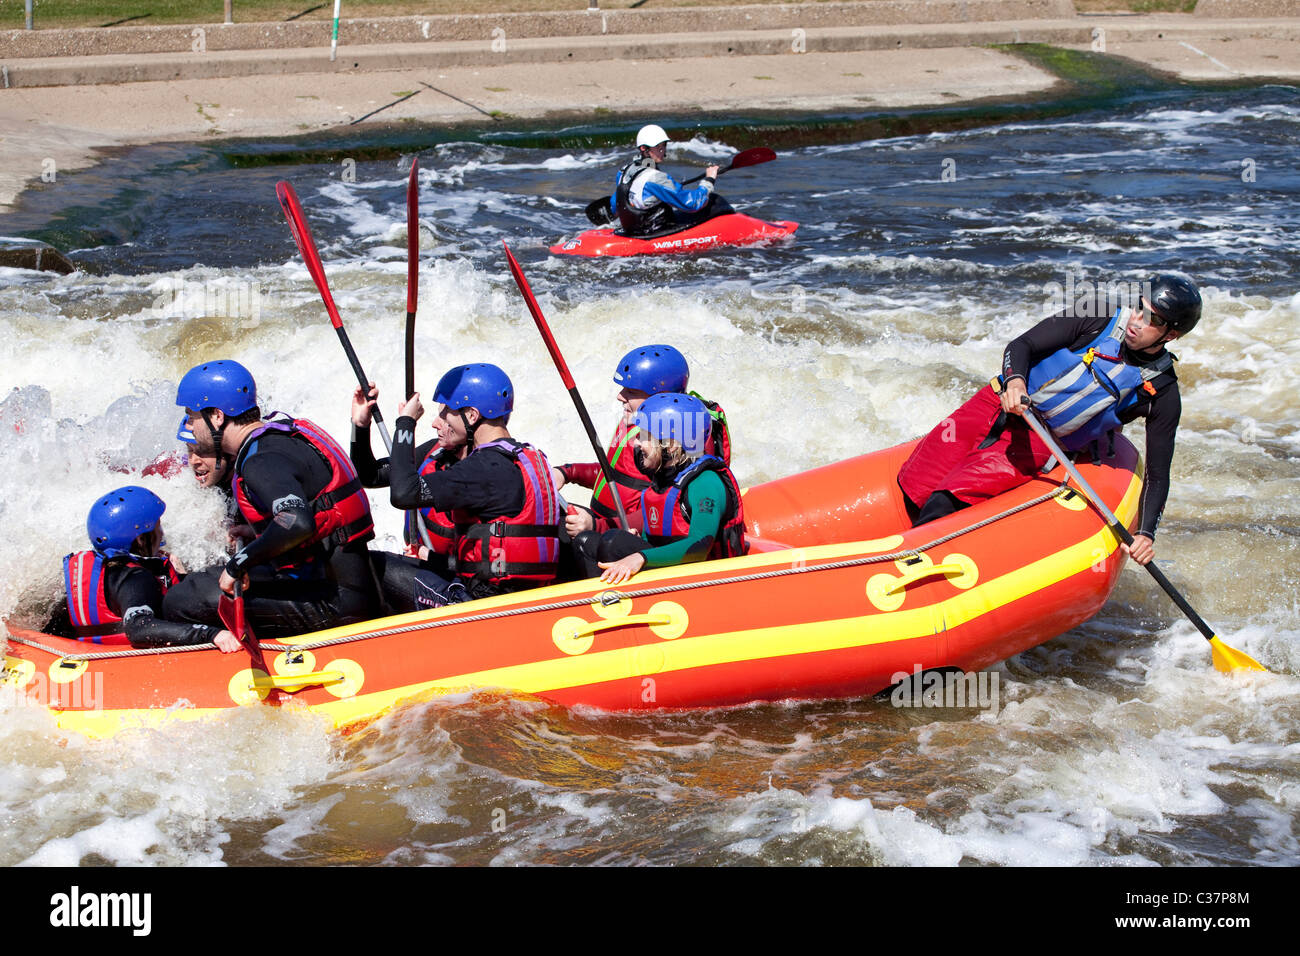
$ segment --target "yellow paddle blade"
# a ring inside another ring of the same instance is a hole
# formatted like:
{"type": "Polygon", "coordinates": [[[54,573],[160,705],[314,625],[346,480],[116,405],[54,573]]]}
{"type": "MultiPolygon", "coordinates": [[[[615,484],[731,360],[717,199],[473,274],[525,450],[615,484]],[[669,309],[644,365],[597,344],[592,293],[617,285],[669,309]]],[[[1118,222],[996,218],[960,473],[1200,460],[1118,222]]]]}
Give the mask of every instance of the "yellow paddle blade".
{"type": "Polygon", "coordinates": [[[1209,639],[1212,649],[1212,657],[1216,669],[1222,672],[1230,672],[1236,670],[1246,670],[1267,672],[1267,668],[1260,664],[1248,655],[1225,644],[1217,636],[1209,639]]]}

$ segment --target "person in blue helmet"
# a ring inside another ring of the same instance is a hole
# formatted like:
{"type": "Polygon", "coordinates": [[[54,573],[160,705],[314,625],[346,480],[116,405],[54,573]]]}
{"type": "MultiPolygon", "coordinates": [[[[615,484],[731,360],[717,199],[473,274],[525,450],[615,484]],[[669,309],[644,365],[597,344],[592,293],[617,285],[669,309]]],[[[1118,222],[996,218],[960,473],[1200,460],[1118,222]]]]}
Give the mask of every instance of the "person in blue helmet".
{"type": "Polygon", "coordinates": [[[457,533],[451,551],[456,578],[443,577],[449,599],[452,584],[459,584],[471,600],[548,584],[556,579],[560,556],[559,528],[562,511],[549,464],[540,450],[514,440],[507,427],[514,405],[514,387],[505,372],[493,364],[477,363],[452,368],[438,381],[433,398],[440,406],[436,421],[439,443],[454,457],[467,448],[467,453],[446,468],[422,470],[415,456],[414,426],[425,410],[417,392],[401,406],[395,425],[393,450],[388,469],[391,504],[402,510],[430,508],[451,518],[457,533]]]}
{"type": "Polygon", "coordinates": [[[374,535],[368,499],[346,453],[326,432],[306,419],[262,419],[253,375],[236,361],[222,360],[198,364],[180,380],[176,403],[186,410],[177,437],[193,443],[197,454],[213,461],[210,479],[214,484],[228,478],[236,509],[254,533],[224,565],[191,574],[168,592],[163,605],[167,618],[206,624],[218,620],[220,594],[233,595],[237,581],[244,588],[246,617],[259,637],[282,637],[368,619],[376,613],[380,604],[366,545],[374,535]]]}
{"type": "Polygon", "coordinates": [[[743,506],[737,481],[722,459],[705,451],[712,420],[706,405],[693,395],[661,392],[642,401],[637,413],[636,463],[649,484],[641,493],[639,508],[644,524],[639,534],[616,528],[599,535],[591,530],[577,536],[575,546],[599,572],[602,581],[618,585],[646,567],[655,568],[743,555],[748,549],[745,541],[743,506]]]}
{"type": "MultiPolygon", "coordinates": [[[[686,357],[672,345],[656,344],[634,348],[621,358],[615,368],[613,380],[620,388],[617,397],[624,414],[608,447],[607,454],[617,492],[634,531],[640,529],[639,514],[641,492],[648,486],[648,481],[638,468],[635,460],[636,440],[640,432],[636,425],[636,414],[644,401],[652,395],[667,392],[687,393],[690,375],[686,357]]],[[[577,464],[566,463],[555,470],[557,489],[572,484],[593,489],[589,516],[584,509],[571,513],[565,524],[571,536],[586,530],[604,531],[619,525],[613,494],[597,462],[577,464]]],[[[730,438],[723,408],[696,395],[704,403],[712,418],[705,451],[730,463],[730,438]]]]}
{"type": "Polygon", "coordinates": [[[714,185],[719,172],[717,164],[709,166],[700,185],[692,189],[682,185],[658,168],[665,159],[670,138],[659,125],[647,125],[640,130],[636,139],[638,155],[618,171],[614,191],[610,199],[610,209],[624,234],[631,236],[647,236],[687,226],[717,213],[720,200],[714,193],[714,185]]]}
{"type": "Polygon", "coordinates": [[[224,653],[236,651],[242,646],[232,633],[222,627],[170,621],[163,617],[164,596],[180,579],[180,573],[166,552],[161,519],[166,506],[158,496],[142,486],[127,486],[115,489],[95,501],[88,513],[86,526],[91,548],[67,555],[63,560],[66,600],[50,627],[53,632],[100,644],[127,644],[137,648],[214,644],[224,653]]]}

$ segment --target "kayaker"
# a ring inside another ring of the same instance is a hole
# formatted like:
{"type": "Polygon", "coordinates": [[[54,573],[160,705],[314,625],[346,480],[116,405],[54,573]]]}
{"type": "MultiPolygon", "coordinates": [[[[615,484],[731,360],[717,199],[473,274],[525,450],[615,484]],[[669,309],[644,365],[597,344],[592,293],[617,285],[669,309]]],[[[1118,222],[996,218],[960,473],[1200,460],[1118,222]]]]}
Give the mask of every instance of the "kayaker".
{"type": "Polygon", "coordinates": [[[1146,442],[1145,474],[1134,546],[1124,548],[1137,563],[1146,564],[1154,557],[1154,537],[1169,492],[1169,476],[1181,406],[1173,356],[1165,346],[1195,328],[1203,306],[1197,285],[1183,275],[1161,274],[1148,279],[1136,308],[1118,307],[1097,317],[1075,316],[1072,308],[1047,318],[1014,340],[1004,349],[1000,395],[987,385],[927,435],[904,464],[897,478],[915,525],[926,523],[1030,481],[1048,463],[1051,454],[1023,420],[1027,395],[1065,450],[1071,453],[1108,441],[1108,433],[1138,418],[1145,418],[1146,442]]]}
{"type": "Polygon", "coordinates": [[[745,554],[743,505],[736,480],[722,458],[705,453],[712,420],[707,407],[694,395],[664,392],[645,398],[636,413],[635,460],[648,485],[641,491],[639,504],[644,526],[639,535],[617,528],[599,534],[591,527],[580,528],[574,544],[598,570],[602,582],[620,584],[645,567],[656,568],[745,554]]]}
{"type": "Polygon", "coordinates": [[[365,543],[374,536],[368,499],[345,452],[324,430],[304,419],[262,420],[252,375],[239,363],[223,360],[199,364],[185,375],[178,386],[177,403],[186,410],[177,438],[194,441],[198,455],[213,458],[212,476],[229,471],[233,496],[240,513],[256,534],[223,565],[192,574],[168,592],[164,606],[168,618],[205,624],[216,620],[220,593],[233,594],[235,583],[242,580],[247,618],[258,636],[286,636],[369,619],[380,607],[365,543]]]}
{"type": "MultiPolygon", "coordinates": [[[[660,344],[634,348],[620,359],[614,371],[613,382],[621,387],[616,397],[625,412],[607,449],[607,456],[624,509],[635,530],[640,530],[639,521],[633,519],[639,514],[640,494],[650,483],[636,466],[634,455],[638,430],[635,423],[636,412],[650,395],[666,392],[687,393],[689,384],[689,366],[683,354],[673,346],[660,344]]],[[[591,510],[595,515],[594,528],[601,532],[617,525],[617,514],[612,493],[597,462],[565,464],[556,469],[554,474],[557,490],[570,483],[593,489],[591,510]]],[[[710,411],[711,426],[705,453],[719,455],[727,465],[730,461],[730,440],[725,413],[719,405],[697,395],[710,411]]]]}
{"type": "Polygon", "coordinates": [[[401,406],[395,425],[393,450],[388,469],[391,504],[402,510],[429,508],[447,515],[456,525],[456,537],[452,548],[455,576],[441,577],[447,599],[456,600],[450,586],[457,583],[474,599],[550,584],[555,580],[559,563],[561,506],[552,478],[552,469],[542,452],[511,437],[507,425],[514,406],[514,387],[505,372],[495,365],[478,363],[454,367],[441,378],[434,390],[434,401],[440,405],[436,423],[440,445],[463,457],[444,468],[422,472],[416,461],[415,425],[425,411],[418,392],[401,406]]]}
{"type": "Polygon", "coordinates": [[[165,620],[163,613],[164,596],[180,579],[180,571],[166,552],[161,521],[166,505],[157,495],[140,486],[126,486],[110,492],[91,505],[86,526],[91,548],[65,556],[63,566],[67,601],[48,629],[82,640],[105,644],[127,644],[139,648],[215,643],[224,654],[239,650],[241,645],[231,632],[221,627],[165,620]]]}
{"type": "MultiPolygon", "coordinates": [[[[400,613],[433,608],[468,599],[464,586],[457,580],[451,559],[457,535],[455,523],[449,515],[431,506],[407,511],[404,526],[405,554],[371,551],[371,557],[379,578],[385,604],[392,613],[400,613]]],[[[350,454],[363,486],[370,488],[390,487],[390,458],[375,459],[371,445],[370,427],[378,400],[378,390],[372,381],[364,392],[359,385],[353,392],[351,408],[352,432],[350,454]]],[[[419,462],[418,474],[425,475],[444,470],[465,457],[471,446],[467,443],[456,449],[445,447],[436,435],[415,449],[414,459],[419,462]]]]}
{"type": "Polygon", "coordinates": [[[709,166],[699,186],[688,189],[657,167],[665,160],[669,137],[659,125],[647,125],[640,130],[636,139],[638,156],[618,171],[614,191],[610,198],[610,209],[626,236],[646,236],[707,218],[701,214],[714,198],[714,186],[720,168],[717,164],[709,166]]]}

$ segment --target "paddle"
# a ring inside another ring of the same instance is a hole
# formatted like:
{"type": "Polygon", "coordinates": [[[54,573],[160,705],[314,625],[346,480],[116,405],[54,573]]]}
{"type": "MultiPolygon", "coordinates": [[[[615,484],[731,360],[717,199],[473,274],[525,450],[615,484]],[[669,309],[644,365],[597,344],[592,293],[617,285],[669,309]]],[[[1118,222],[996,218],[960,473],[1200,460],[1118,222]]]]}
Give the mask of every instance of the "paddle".
{"type": "MultiPolygon", "coordinates": [[[[418,215],[418,157],[413,157],[407,192],[408,230],[407,244],[408,250],[407,305],[405,336],[405,375],[406,395],[408,399],[415,393],[414,354],[415,350],[415,322],[418,298],[419,220],[418,215]]],[[[422,513],[416,508],[413,513],[415,527],[425,547],[432,551],[433,545],[422,513]]]]}
{"type": "MultiPolygon", "coordinates": [[[[364,394],[369,395],[369,381],[364,372],[349,339],[331,294],[320,257],[293,187],[286,181],[279,181],[276,186],[276,192],[288,220],[292,235],[306,265],[321,295],[329,316],[364,394]]],[[[386,448],[391,456],[392,442],[379,410],[376,406],[373,411],[373,420],[378,425],[386,448]]]]}
{"type": "MultiPolygon", "coordinates": [[[[777,156],[772,149],[765,147],[756,147],[738,152],[729,164],[719,170],[719,176],[730,170],[748,167],[776,160],[777,156]]],[[[609,208],[609,196],[592,201],[586,208],[585,213],[590,222],[598,226],[612,223],[616,218],[609,208]]],[[[704,173],[682,183],[682,185],[688,185],[703,179],[704,173]]]]}
{"type": "Polygon", "coordinates": [[[406,398],[410,398],[415,392],[414,357],[415,328],[418,294],[419,223],[418,216],[418,158],[413,156],[407,191],[408,231],[407,243],[408,251],[407,303],[405,347],[405,372],[406,398]]]}
{"type": "MultiPolygon", "coordinates": [[[[1222,672],[1237,670],[1267,671],[1264,667],[1248,655],[1223,643],[1153,562],[1148,562],[1144,567],[1209,642],[1212,648],[1212,658],[1216,669],[1222,672]]],[[[1105,518],[1112,533],[1127,545],[1132,546],[1134,538],[1089,485],[1055,441],[1026,396],[1021,398],[1022,404],[1029,406],[1024,417],[1026,421],[1056,458],[1064,465],[1070,475],[1105,518]]]]}
{"type": "Polygon", "coordinates": [[[611,490],[621,526],[625,529],[631,528],[613,477],[613,472],[565,361],[525,277],[513,254],[503,240],[503,245],[510,270],[525,300],[563,382],[575,405],[596,455],[606,482],[611,490]]]}
{"type": "Polygon", "coordinates": [[[251,657],[254,666],[266,672],[265,662],[259,645],[246,621],[241,581],[236,580],[234,586],[234,596],[227,595],[223,590],[220,595],[218,605],[218,616],[224,625],[240,642],[251,657]]]}

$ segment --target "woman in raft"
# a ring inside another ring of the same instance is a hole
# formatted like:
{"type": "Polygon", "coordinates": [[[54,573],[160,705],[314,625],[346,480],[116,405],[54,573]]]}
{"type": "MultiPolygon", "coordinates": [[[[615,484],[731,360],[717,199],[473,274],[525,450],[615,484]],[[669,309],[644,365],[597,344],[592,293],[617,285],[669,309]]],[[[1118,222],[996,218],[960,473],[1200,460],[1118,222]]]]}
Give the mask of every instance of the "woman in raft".
{"type": "MultiPolygon", "coordinates": [[[[641,493],[649,484],[637,466],[634,457],[637,440],[636,414],[645,400],[653,395],[666,392],[690,394],[701,400],[710,414],[710,428],[706,440],[705,454],[719,456],[727,466],[730,462],[730,439],[724,410],[715,402],[711,402],[688,390],[690,373],[686,357],[672,345],[658,344],[634,348],[621,358],[615,368],[613,382],[621,387],[617,397],[624,413],[607,451],[614,484],[633,531],[640,530],[639,510],[641,493]]],[[[596,462],[564,465],[554,469],[553,479],[557,490],[571,484],[593,489],[590,511],[595,514],[594,530],[601,532],[620,526],[613,493],[596,462]]]]}
{"type": "Polygon", "coordinates": [[[636,413],[635,464],[649,484],[641,493],[638,506],[645,526],[638,535],[619,528],[597,533],[590,513],[576,509],[566,517],[566,527],[591,576],[599,573],[602,582],[620,584],[645,567],[655,568],[741,555],[746,551],[742,502],[736,480],[722,459],[705,451],[712,424],[709,410],[696,396],[678,393],[660,393],[644,399],[636,413]]]}

